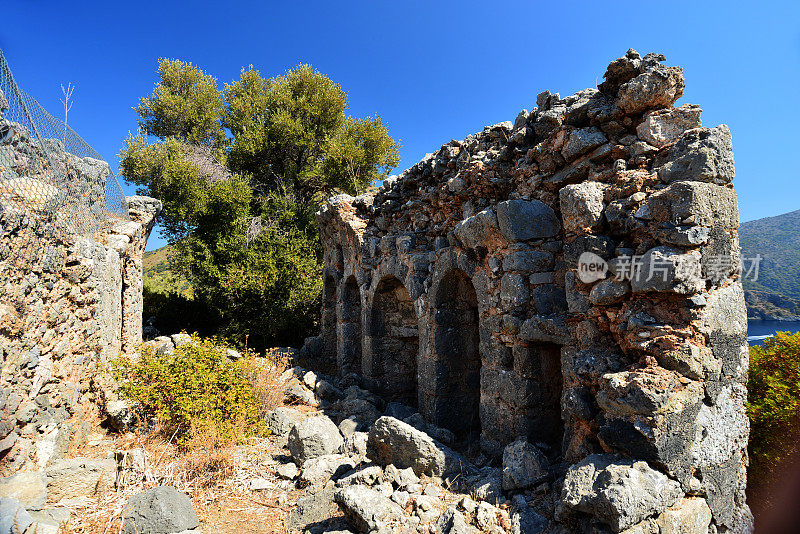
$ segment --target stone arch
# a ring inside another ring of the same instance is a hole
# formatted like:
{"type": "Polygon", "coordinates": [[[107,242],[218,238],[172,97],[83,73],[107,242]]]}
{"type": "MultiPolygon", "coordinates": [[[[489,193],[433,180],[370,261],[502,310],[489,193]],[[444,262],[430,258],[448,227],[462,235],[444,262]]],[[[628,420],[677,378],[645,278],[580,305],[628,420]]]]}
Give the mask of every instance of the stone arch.
{"type": "Polygon", "coordinates": [[[331,360],[335,360],[337,347],[337,325],[336,300],[337,288],[336,279],[329,272],[324,278],[323,289],[321,325],[324,356],[331,360]]]}
{"type": "Polygon", "coordinates": [[[339,334],[338,338],[339,348],[337,352],[338,362],[338,367],[341,373],[346,374],[352,372],[362,373],[362,324],[361,320],[362,310],[362,302],[358,283],[354,275],[350,275],[346,280],[342,288],[341,308],[341,315],[339,321],[339,334]]]}
{"type": "Polygon", "coordinates": [[[372,300],[372,307],[370,317],[370,357],[368,378],[376,379],[389,400],[401,402],[415,407],[417,403],[417,358],[419,350],[419,340],[417,320],[413,302],[406,288],[396,277],[389,275],[381,280],[377,285],[372,300]]]}
{"type": "Polygon", "coordinates": [[[428,416],[434,424],[451,430],[460,438],[480,433],[480,375],[481,361],[479,347],[479,325],[478,302],[476,291],[469,277],[458,268],[449,270],[439,282],[433,301],[434,308],[432,329],[433,353],[433,399],[427,403],[432,412],[428,416]]]}

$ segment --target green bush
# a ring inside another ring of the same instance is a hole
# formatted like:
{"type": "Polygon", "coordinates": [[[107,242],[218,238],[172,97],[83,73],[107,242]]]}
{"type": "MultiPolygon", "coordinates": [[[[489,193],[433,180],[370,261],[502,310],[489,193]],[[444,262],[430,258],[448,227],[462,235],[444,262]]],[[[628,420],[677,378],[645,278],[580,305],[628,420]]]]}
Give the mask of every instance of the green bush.
{"type": "Polygon", "coordinates": [[[181,345],[170,355],[158,355],[152,347],[144,345],[138,359],[121,356],[111,362],[111,372],[119,384],[120,393],[126,398],[139,404],[142,416],[147,419],[154,417],[178,434],[180,444],[187,445],[189,437],[211,431],[224,440],[234,440],[243,435],[263,435],[266,429],[259,415],[259,403],[252,383],[247,379],[245,363],[233,362],[227,357],[225,348],[211,340],[205,340],[193,335],[192,342],[181,345]]]}
{"type": "Polygon", "coordinates": [[[749,450],[751,462],[750,478],[755,486],[772,479],[782,461],[786,460],[797,450],[798,422],[800,411],[800,334],[791,334],[787,332],[778,332],[774,338],[766,339],[763,346],[754,346],[750,348],[749,391],[748,413],[751,423],[749,450]]]}

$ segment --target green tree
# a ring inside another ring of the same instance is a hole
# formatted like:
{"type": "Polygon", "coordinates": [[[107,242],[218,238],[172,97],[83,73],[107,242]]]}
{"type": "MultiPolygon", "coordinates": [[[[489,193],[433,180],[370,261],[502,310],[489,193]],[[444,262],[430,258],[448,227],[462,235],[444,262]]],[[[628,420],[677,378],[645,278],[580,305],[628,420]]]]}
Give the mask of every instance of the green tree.
{"type": "Polygon", "coordinates": [[[143,192],[163,200],[166,214],[162,219],[165,235],[176,249],[173,265],[192,285],[195,298],[220,318],[219,332],[240,344],[248,334],[250,346],[297,343],[314,328],[319,306],[321,257],[314,214],[325,197],[340,192],[359,194],[399,162],[397,146],[379,117],[355,118],[347,117],[347,94],[335,82],[305,64],[274,78],[265,78],[252,67],[242,69],[240,78],[219,91],[215,79],[189,63],[162,59],[159,63],[159,82],[150,97],[142,99],[138,107],[140,134],[129,136],[120,154],[122,174],[143,192]]]}
{"type": "Polygon", "coordinates": [[[791,335],[787,332],[779,332],[772,338],[766,339],[763,346],[754,346],[750,348],[750,362],[748,388],[748,413],[751,423],[749,449],[751,461],[750,477],[756,485],[772,479],[781,463],[797,452],[798,424],[800,420],[800,334],[791,335]]]}

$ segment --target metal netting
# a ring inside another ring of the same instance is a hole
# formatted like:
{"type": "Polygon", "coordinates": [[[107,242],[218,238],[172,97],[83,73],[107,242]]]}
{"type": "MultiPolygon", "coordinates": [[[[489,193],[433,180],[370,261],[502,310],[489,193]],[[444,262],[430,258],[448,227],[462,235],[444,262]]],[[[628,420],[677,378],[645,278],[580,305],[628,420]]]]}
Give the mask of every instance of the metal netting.
{"type": "MultiPolygon", "coordinates": [[[[66,235],[91,235],[118,220],[129,220],[125,196],[119,183],[107,162],[68,125],[45,110],[38,102],[19,87],[4,56],[0,50],[0,214],[3,224],[0,228],[0,237],[27,229],[37,239],[56,232],[66,235]]],[[[16,239],[16,247],[5,242],[0,254],[2,260],[12,254],[20,254],[30,240],[16,239]]]]}

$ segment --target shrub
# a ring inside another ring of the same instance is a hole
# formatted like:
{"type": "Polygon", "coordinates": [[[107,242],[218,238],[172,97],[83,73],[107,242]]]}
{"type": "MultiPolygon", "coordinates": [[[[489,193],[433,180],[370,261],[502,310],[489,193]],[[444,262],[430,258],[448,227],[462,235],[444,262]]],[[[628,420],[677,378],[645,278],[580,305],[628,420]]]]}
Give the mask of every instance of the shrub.
{"type": "Polygon", "coordinates": [[[220,440],[233,441],[244,435],[260,435],[265,433],[265,426],[259,414],[259,403],[255,389],[244,373],[244,364],[232,361],[227,357],[225,348],[211,340],[203,340],[194,335],[191,342],[177,347],[172,355],[158,355],[152,347],[144,345],[139,359],[121,356],[111,362],[112,375],[119,381],[121,395],[139,404],[143,417],[150,419],[154,417],[178,434],[181,445],[189,449],[193,441],[190,437],[212,431],[220,440]]]}
{"type": "Polygon", "coordinates": [[[754,346],[750,348],[749,391],[748,413],[751,423],[749,448],[751,463],[750,476],[755,486],[771,480],[779,465],[797,451],[798,419],[800,412],[800,334],[791,335],[787,332],[778,332],[775,337],[765,340],[764,346],[754,346]]]}

